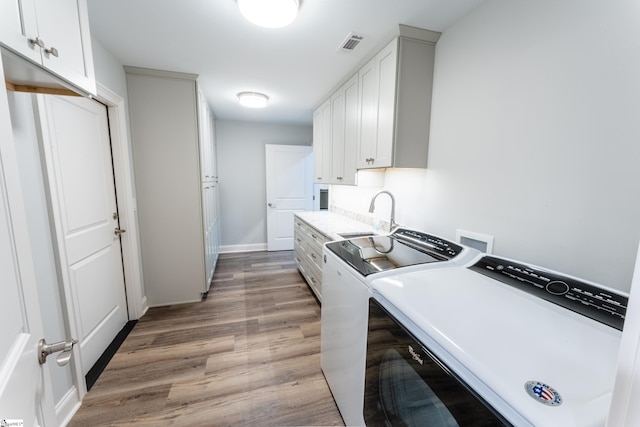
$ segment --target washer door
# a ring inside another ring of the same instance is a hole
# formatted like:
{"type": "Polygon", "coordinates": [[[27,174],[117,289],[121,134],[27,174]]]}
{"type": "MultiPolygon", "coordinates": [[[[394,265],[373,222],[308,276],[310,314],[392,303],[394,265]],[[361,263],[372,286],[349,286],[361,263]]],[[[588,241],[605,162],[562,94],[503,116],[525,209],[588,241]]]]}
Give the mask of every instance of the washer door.
{"type": "Polygon", "coordinates": [[[379,402],[386,422],[394,426],[410,426],[425,425],[426,419],[430,426],[437,427],[458,427],[459,425],[446,407],[432,390],[395,348],[389,348],[383,355],[379,370],[379,402]]]}
{"type": "Polygon", "coordinates": [[[368,427],[411,426],[448,427],[498,427],[511,425],[409,333],[383,308],[374,299],[370,299],[364,405],[364,419],[368,427]]]}

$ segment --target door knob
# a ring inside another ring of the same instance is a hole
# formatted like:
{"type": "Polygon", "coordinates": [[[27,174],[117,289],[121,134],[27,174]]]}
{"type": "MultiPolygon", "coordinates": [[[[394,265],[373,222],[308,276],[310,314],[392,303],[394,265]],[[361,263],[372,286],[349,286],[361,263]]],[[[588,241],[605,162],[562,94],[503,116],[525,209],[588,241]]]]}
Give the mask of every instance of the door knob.
{"type": "Polygon", "coordinates": [[[67,365],[71,358],[73,346],[79,342],[73,338],[71,341],[62,341],[48,345],[45,340],[41,339],[38,344],[38,359],[40,364],[46,363],[46,359],[50,354],[60,352],[60,354],[56,359],[57,364],[61,367],[67,365]]]}
{"type": "Polygon", "coordinates": [[[126,232],[126,230],[125,229],[115,228],[114,233],[117,237],[118,236],[126,232]]]}

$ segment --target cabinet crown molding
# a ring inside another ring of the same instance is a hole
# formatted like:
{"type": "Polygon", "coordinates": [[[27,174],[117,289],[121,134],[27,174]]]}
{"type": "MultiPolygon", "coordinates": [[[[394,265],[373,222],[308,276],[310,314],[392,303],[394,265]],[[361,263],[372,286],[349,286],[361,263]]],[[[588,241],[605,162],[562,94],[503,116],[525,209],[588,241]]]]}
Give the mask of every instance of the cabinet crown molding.
{"type": "Polygon", "coordinates": [[[178,72],[145,68],[139,67],[129,66],[125,65],[124,67],[126,74],[135,74],[149,76],[163,77],[177,79],[192,80],[194,81],[198,79],[199,75],[197,74],[178,72]]]}

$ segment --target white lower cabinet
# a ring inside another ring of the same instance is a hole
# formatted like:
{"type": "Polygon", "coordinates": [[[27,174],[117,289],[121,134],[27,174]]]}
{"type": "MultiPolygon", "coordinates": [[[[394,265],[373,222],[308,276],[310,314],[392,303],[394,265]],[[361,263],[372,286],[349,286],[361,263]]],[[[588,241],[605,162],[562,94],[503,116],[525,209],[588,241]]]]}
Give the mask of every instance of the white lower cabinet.
{"type": "Polygon", "coordinates": [[[322,260],[323,244],[334,239],[320,232],[303,220],[296,216],[294,222],[294,255],[297,266],[312,290],[320,302],[322,301],[322,260]]]}

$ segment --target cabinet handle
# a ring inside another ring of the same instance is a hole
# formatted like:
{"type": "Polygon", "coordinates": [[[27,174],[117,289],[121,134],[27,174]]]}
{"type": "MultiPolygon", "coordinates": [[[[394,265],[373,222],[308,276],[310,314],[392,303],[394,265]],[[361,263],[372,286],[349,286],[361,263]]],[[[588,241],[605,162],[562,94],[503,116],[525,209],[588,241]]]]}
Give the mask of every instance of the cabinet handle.
{"type": "Polygon", "coordinates": [[[317,180],[322,180],[322,177],[317,177],[317,180]]]}
{"type": "Polygon", "coordinates": [[[312,253],[311,256],[313,259],[317,259],[317,256],[316,258],[315,254],[312,253]]]}
{"type": "Polygon", "coordinates": [[[335,178],[338,180],[343,180],[343,177],[339,176],[335,178]]]}
{"type": "Polygon", "coordinates": [[[38,46],[41,48],[45,48],[45,44],[43,40],[38,37],[34,38],[29,38],[28,41],[31,46],[37,45],[38,46]]]}
{"type": "Polygon", "coordinates": [[[59,57],[59,55],[58,50],[54,47],[50,47],[52,48],[44,49],[44,53],[52,55],[55,57],[59,57]]]}

